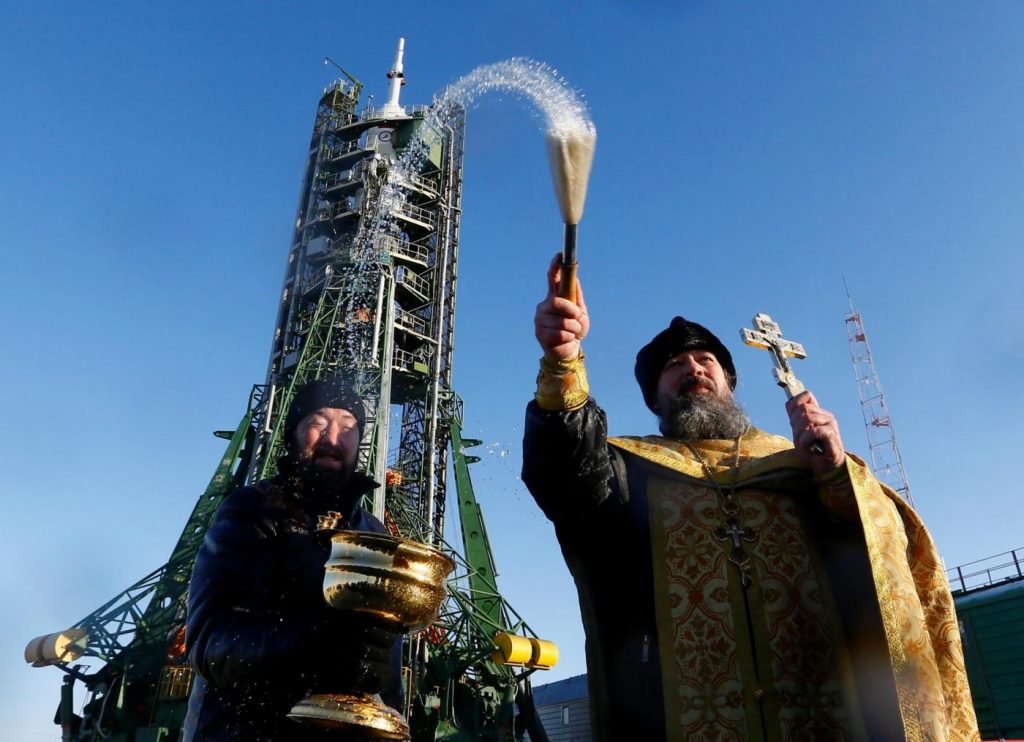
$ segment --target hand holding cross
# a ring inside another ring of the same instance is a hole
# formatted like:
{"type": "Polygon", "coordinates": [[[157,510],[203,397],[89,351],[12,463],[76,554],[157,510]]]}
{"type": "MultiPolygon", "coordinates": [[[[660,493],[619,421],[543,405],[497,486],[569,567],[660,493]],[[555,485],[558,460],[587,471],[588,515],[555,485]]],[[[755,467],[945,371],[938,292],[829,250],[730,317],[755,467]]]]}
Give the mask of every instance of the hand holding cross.
{"type": "Polygon", "coordinates": [[[777,384],[785,389],[788,399],[786,407],[792,429],[794,445],[802,460],[819,476],[830,473],[845,462],[845,452],[834,415],[820,407],[814,397],[795,376],[789,364],[789,358],[807,358],[803,345],[783,338],[780,327],[768,315],[759,313],[753,319],[755,330],[741,328],[741,336],[745,344],[771,351],[777,384]]]}

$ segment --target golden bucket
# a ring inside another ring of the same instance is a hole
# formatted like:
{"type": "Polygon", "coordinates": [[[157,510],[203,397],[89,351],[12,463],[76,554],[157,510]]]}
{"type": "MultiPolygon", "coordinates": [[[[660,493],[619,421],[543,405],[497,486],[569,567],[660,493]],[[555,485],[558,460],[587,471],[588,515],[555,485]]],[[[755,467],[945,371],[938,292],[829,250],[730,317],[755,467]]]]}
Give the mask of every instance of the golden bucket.
{"type": "Polygon", "coordinates": [[[434,620],[445,594],[447,577],[455,567],[454,562],[441,551],[421,543],[373,533],[342,531],[331,535],[332,549],[325,567],[323,590],[325,599],[330,606],[371,617],[383,624],[397,625],[402,633],[422,630],[434,620]]]}
{"type": "MultiPolygon", "coordinates": [[[[354,531],[333,531],[331,535],[331,553],[326,563],[323,590],[325,600],[332,608],[358,615],[397,635],[426,628],[435,619],[446,592],[446,581],[456,564],[441,551],[421,543],[380,534],[354,531]]],[[[338,730],[340,739],[344,739],[346,731],[362,739],[407,740],[410,728],[400,713],[384,704],[379,695],[350,690],[338,693],[314,694],[297,703],[288,715],[294,720],[338,730]]]]}

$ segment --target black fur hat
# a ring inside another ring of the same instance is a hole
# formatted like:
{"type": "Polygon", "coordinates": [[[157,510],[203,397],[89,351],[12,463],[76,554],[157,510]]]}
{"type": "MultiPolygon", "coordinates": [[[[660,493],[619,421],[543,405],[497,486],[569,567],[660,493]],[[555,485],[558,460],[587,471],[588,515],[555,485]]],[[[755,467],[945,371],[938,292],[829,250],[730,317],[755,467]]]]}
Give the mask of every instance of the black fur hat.
{"type": "Polygon", "coordinates": [[[666,362],[671,358],[687,350],[707,350],[714,354],[719,363],[729,375],[730,387],[734,390],[736,383],[736,373],[730,352],[713,333],[701,325],[677,316],[671,322],[668,327],[657,335],[637,353],[634,372],[643,394],[645,402],[652,411],[656,411],[658,381],[666,362]]]}

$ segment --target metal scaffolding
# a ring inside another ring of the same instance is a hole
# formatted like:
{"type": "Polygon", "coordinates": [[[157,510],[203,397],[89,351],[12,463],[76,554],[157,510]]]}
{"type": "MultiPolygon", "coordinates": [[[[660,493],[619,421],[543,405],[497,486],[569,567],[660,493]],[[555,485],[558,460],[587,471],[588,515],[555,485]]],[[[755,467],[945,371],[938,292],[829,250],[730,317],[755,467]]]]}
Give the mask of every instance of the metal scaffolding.
{"type": "MultiPolygon", "coordinates": [[[[252,466],[253,480],[271,474],[280,449],[283,418],[295,389],[311,379],[344,372],[354,377],[367,405],[367,431],[359,464],[378,481],[402,481],[390,491],[388,507],[406,535],[435,543],[443,531],[447,430],[439,414],[441,392],[450,389],[462,174],[464,114],[460,108],[443,120],[431,119],[423,106],[384,117],[370,107],[357,113],[358,88],[341,79],[328,88],[320,100],[309,149],[265,383],[269,403],[258,418],[259,441],[252,466]],[[413,146],[424,155],[418,158],[402,157],[413,146]]],[[[375,514],[383,518],[386,499],[381,492],[372,504],[375,514]]]]}

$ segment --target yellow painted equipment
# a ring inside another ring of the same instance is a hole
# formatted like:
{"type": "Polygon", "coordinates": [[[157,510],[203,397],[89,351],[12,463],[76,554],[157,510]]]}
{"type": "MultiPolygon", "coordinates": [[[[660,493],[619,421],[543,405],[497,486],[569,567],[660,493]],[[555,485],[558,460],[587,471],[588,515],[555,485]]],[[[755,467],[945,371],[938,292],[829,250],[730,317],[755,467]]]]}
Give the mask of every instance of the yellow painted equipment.
{"type": "Polygon", "coordinates": [[[549,669],[557,664],[559,657],[559,651],[557,645],[553,642],[546,640],[535,638],[531,638],[530,643],[532,651],[530,661],[527,666],[531,668],[540,669],[549,669]]]}
{"type": "Polygon", "coordinates": [[[492,660],[499,664],[520,666],[532,669],[549,669],[558,663],[559,653],[556,643],[550,641],[511,634],[504,632],[498,632],[493,640],[497,648],[492,654],[492,660]]]}
{"type": "Polygon", "coordinates": [[[526,637],[511,634],[504,632],[498,632],[493,640],[497,647],[496,651],[492,653],[492,660],[499,664],[526,666],[531,660],[533,652],[530,639],[526,637]]]}
{"type": "Polygon", "coordinates": [[[29,642],[24,653],[25,661],[36,667],[40,667],[72,662],[80,657],[85,644],[86,632],[79,628],[73,628],[62,632],[56,632],[38,637],[29,642]]]}

